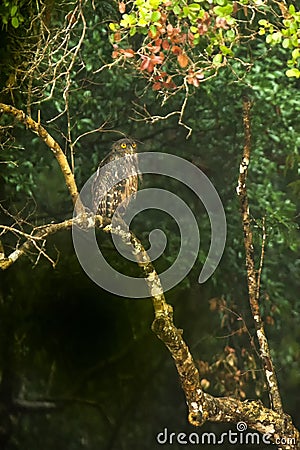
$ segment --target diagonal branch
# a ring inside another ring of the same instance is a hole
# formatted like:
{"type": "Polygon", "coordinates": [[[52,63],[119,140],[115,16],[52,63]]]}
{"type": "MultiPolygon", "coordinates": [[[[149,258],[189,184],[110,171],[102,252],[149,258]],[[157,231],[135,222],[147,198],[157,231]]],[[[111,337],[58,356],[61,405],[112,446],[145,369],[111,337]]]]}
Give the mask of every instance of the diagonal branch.
{"type": "MultiPolygon", "coordinates": [[[[183,338],[183,332],[174,325],[172,307],[166,303],[163,291],[159,277],[147,253],[138,239],[129,231],[125,231],[118,227],[114,228],[110,225],[105,227],[104,231],[118,234],[127,245],[131,245],[138,264],[143,271],[153,302],[155,317],[151,328],[157,336],[166,346],[174,360],[185,396],[188,409],[189,422],[196,426],[200,426],[206,421],[238,423],[243,420],[250,427],[262,433],[267,433],[274,444],[277,440],[283,437],[295,439],[295,444],[291,444],[287,441],[279,447],[286,450],[291,449],[299,449],[300,437],[299,432],[293,425],[290,417],[283,413],[274,369],[260,314],[257,293],[258,284],[254,264],[253,243],[246,186],[246,179],[250,155],[250,101],[244,101],[244,109],[245,144],[243,158],[240,168],[239,184],[237,190],[241,200],[248,281],[250,303],[252,312],[256,325],[256,330],[262,356],[265,366],[265,371],[269,389],[272,409],[264,407],[260,401],[242,401],[228,397],[217,398],[205,393],[201,386],[199,374],[196,364],[188,347],[183,338]]],[[[11,106],[0,103],[0,111],[14,116],[19,122],[24,124],[40,137],[53,152],[64,175],[66,183],[74,204],[77,202],[77,217],[58,224],[50,224],[34,228],[31,234],[22,236],[27,240],[6,258],[0,244],[0,267],[4,269],[11,266],[19,257],[24,255],[40,239],[44,239],[48,236],[62,230],[69,229],[74,224],[85,227],[104,226],[102,216],[87,217],[82,203],[78,201],[79,196],[74,177],[71,171],[66,157],[59,145],[40,124],[29,117],[23,112],[11,106]]]]}
{"type": "Polygon", "coordinates": [[[251,135],[250,114],[251,104],[249,98],[244,98],[243,103],[243,120],[245,141],[242,160],[240,166],[237,191],[240,201],[241,210],[244,235],[244,245],[246,257],[247,280],[250,306],[255,325],[258,342],[268,388],[271,408],[279,413],[283,413],[282,403],[280,395],[274,366],[272,360],[269,346],[265,332],[259,305],[259,295],[260,273],[258,278],[255,268],[253,239],[246,183],[251,150],[251,135]]]}
{"type": "Polygon", "coordinates": [[[84,212],[84,214],[76,216],[76,218],[71,218],[59,223],[52,223],[36,227],[33,228],[30,234],[22,232],[13,227],[4,226],[0,225],[1,228],[12,233],[18,232],[21,236],[27,238],[25,242],[18,247],[6,257],[5,255],[3,246],[0,239],[0,269],[4,270],[10,267],[21,257],[25,256],[28,251],[40,241],[46,240],[48,236],[55,234],[58,232],[70,229],[75,223],[83,227],[89,228],[94,226],[101,228],[107,224],[107,220],[99,215],[92,217],[88,217],[84,212]]]}
{"type": "Polygon", "coordinates": [[[282,412],[267,408],[259,401],[241,401],[235,398],[227,397],[214,397],[204,392],[201,387],[199,373],[196,364],[188,347],[183,338],[183,331],[175,327],[173,320],[172,307],[166,302],[159,277],[146,251],[141,243],[133,233],[120,227],[113,228],[111,224],[104,228],[104,231],[117,234],[127,246],[131,246],[132,252],[143,272],[148,286],[154,308],[155,318],[152,325],[152,329],[159,339],[165,344],[174,360],[189,411],[188,418],[192,425],[199,427],[207,421],[232,423],[245,422],[246,426],[264,434],[265,439],[270,443],[280,444],[279,448],[287,450],[300,450],[300,433],[294,426],[290,417],[282,412]]]}
{"type": "MultiPolygon", "coordinates": [[[[260,401],[241,401],[234,398],[226,397],[216,398],[202,391],[198,369],[188,347],[183,338],[183,332],[175,326],[173,320],[172,307],[166,302],[159,277],[145,249],[132,232],[123,230],[119,227],[112,228],[111,224],[103,227],[106,223],[101,216],[89,216],[87,221],[85,214],[58,224],[49,224],[35,228],[26,242],[13,253],[19,252],[18,256],[10,257],[0,261],[0,263],[8,267],[19,257],[23,255],[35,242],[61,230],[69,229],[74,223],[85,228],[100,227],[106,232],[118,234],[126,245],[130,245],[138,263],[142,270],[149,289],[149,293],[152,298],[155,316],[152,326],[153,331],[161,341],[165,344],[174,360],[189,411],[188,418],[190,423],[199,427],[206,421],[236,423],[243,421],[251,428],[267,435],[270,442],[277,443],[279,439],[285,438],[285,443],[279,447],[286,450],[299,449],[300,435],[288,415],[279,413],[264,407],[260,401]],[[295,445],[290,443],[295,441],[295,445]]],[[[22,403],[15,406],[31,410],[52,408],[52,404],[46,404],[29,405],[22,403]]]]}
{"type": "MultiPolygon", "coordinates": [[[[21,257],[25,256],[26,253],[35,245],[36,241],[43,240],[49,236],[63,230],[71,229],[73,223],[73,219],[70,219],[63,222],[44,225],[33,229],[30,235],[29,234],[20,232],[22,236],[27,238],[25,242],[17,248],[6,257],[5,256],[3,248],[0,254],[0,269],[4,270],[10,267],[21,257]]],[[[14,233],[15,233],[17,229],[10,227],[5,228],[14,233]]]]}
{"type": "Polygon", "coordinates": [[[66,156],[59,145],[54,139],[46,130],[41,124],[35,121],[30,117],[26,115],[23,111],[16,108],[10,105],[0,103],[0,113],[6,113],[11,115],[15,117],[19,122],[23,124],[29,129],[39,136],[43,142],[47,145],[54,154],[56,158],[65,179],[66,185],[68,189],[72,199],[73,203],[77,209],[77,213],[84,213],[84,208],[79,198],[79,195],[74,176],[71,170],[66,156]]]}

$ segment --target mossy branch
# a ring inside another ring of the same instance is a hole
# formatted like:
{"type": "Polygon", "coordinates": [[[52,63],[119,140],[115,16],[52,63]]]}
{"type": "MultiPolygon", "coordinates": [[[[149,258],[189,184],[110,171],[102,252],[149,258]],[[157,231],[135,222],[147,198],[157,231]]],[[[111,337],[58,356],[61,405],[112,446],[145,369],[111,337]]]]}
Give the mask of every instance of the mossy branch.
{"type": "MultiPolygon", "coordinates": [[[[13,115],[20,122],[37,134],[54,153],[64,175],[66,183],[74,205],[78,203],[76,219],[70,219],[58,224],[50,224],[34,228],[30,235],[24,233],[25,242],[6,259],[0,244],[0,267],[4,269],[9,267],[32,246],[34,242],[45,239],[50,235],[62,230],[70,229],[75,222],[77,226],[88,227],[102,227],[105,232],[118,234],[126,245],[130,245],[137,262],[142,270],[149,289],[149,295],[152,299],[155,316],[152,326],[152,330],[165,345],[174,360],[185,396],[188,409],[188,418],[190,423],[196,426],[201,426],[205,421],[236,423],[243,421],[248,427],[268,435],[270,440],[283,450],[293,450],[300,449],[300,437],[299,432],[294,426],[290,417],[283,413],[280,398],[276,397],[278,390],[277,384],[269,386],[272,400],[272,406],[275,410],[264,407],[260,401],[242,401],[229,397],[213,397],[203,391],[197,366],[188,347],[183,338],[183,332],[174,325],[172,307],[167,304],[159,277],[145,249],[134,234],[119,227],[113,228],[111,224],[106,226],[101,216],[92,216],[86,217],[84,206],[78,200],[79,196],[74,177],[66,157],[58,144],[41,125],[29,117],[23,112],[11,106],[0,104],[0,111],[13,115]]],[[[250,124],[249,119],[250,103],[244,103],[245,144],[243,158],[240,168],[238,191],[241,201],[245,237],[246,259],[250,302],[254,318],[257,325],[257,335],[262,351],[269,353],[260,315],[257,297],[257,281],[254,267],[252,235],[250,226],[249,209],[246,187],[246,178],[250,155],[250,124]]],[[[269,366],[265,368],[267,376],[270,375],[269,381],[276,381],[274,370],[269,366]]]]}
{"type": "Polygon", "coordinates": [[[255,325],[257,338],[269,393],[270,402],[271,408],[279,413],[283,413],[282,403],[281,399],[275,371],[271,356],[268,341],[265,332],[259,304],[259,292],[261,268],[262,262],[260,264],[260,269],[257,274],[255,267],[255,258],[249,204],[246,184],[251,151],[251,128],[250,117],[251,103],[248,98],[244,98],[243,103],[243,108],[244,144],[242,160],[240,164],[237,192],[240,202],[244,235],[244,243],[246,262],[248,290],[250,306],[255,325]]]}
{"type": "Polygon", "coordinates": [[[268,436],[269,441],[276,444],[280,443],[279,448],[287,450],[292,450],[300,449],[300,433],[294,426],[290,417],[282,412],[276,412],[266,407],[259,401],[242,401],[229,397],[214,397],[204,392],[201,386],[201,382],[197,366],[188,347],[183,338],[183,332],[174,325],[172,308],[166,301],[159,277],[144,247],[135,235],[130,231],[110,225],[103,230],[119,235],[126,246],[131,246],[132,252],[143,272],[148,286],[154,308],[155,318],[152,324],[152,330],[168,349],[175,363],[188,408],[188,419],[191,424],[199,427],[207,421],[232,423],[245,422],[248,427],[268,436]]]}
{"type": "Polygon", "coordinates": [[[53,153],[59,165],[64,177],[66,185],[70,194],[73,204],[77,209],[77,214],[84,213],[84,208],[80,200],[78,191],[74,176],[69,165],[67,158],[60,146],[41,124],[35,121],[21,110],[18,109],[10,105],[0,103],[0,113],[5,113],[13,116],[16,120],[24,125],[33,132],[38,135],[43,142],[48,146],[53,153]]]}

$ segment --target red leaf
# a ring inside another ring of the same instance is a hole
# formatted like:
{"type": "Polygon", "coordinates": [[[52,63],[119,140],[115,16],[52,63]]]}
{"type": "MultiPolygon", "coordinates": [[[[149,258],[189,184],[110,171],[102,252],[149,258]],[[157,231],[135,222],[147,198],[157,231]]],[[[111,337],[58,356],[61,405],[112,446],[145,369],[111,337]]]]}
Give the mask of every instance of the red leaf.
{"type": "Polygon", "coordinates": [[[183,54],[179,54],[177,57],[178,64],[179,64],[181,68],[183,68],[187,67],[189,61],[188,58],[185,53],[181,53],[183,54]]]}
{"type": "Polygon", "coordinates": [[[173,26],[170,24],[168,24],[167,27],[167,31],[168,35],[171,35],[173,32],[173,26]]]}
{"type": "Polygon", "coordinates": [[[144,58],[143,59],[143,60],[140,66],[140,70],[147,70],[148,66],[150,62],[150,58],[146,57],[144,58]]]}
{"type": "Polygon", "coordinates": [[[126,58],[133,58],[135,54],[134,50],[132,49],[124,49],[120,50],[121,54],[122,52],[126,58]]]}
{"type": "Polygon", "coordinates": [[[170,82],[164,82],[162,83],[163,87],[165,87],[169,89],[173,89],[176,88],[176,84],[172,81],[170,82]]]}
{"type": "Polygon", "coordinates": [[[149,57],[144,57],[142,62],[140,66],[140,70],[146,70],[150,73],[153,72],[154,66],[152,62],[149,57]]]}
{"type": "Polygon", "coordinates": [[[151,44],[148,44],[147,47],[148,48],[150,52],[155,53],[159,52],[161,48],[160,45],[155,45],[155,46],[151,44]]]}
{"type": "Polygon", "coordinates": [[[153,72],[154,68],[154,66],[152,62],[150,60],[147,68],[147,70],[149,73],[153,72]]]}
{"type": "Polygon", "coordinates": [[[125,13],[126,7],[125,3],[123,2],[119,2],[118,8],[119,6],[119,11],[121,14],[125,13]]]}
{"type": "Polygon", "coordinates": [[[157,91],[157,90],[161,89],[161,83],[159,82],[155,82],[152,87],[152,89],[157,91]]]}
{"type": "Polygon", "coordinates": [[[164,50],[168,50],[170,48],[170,44],[167,40],[163,40],[162,43],[162,47],[164,50]]]}
{"type": "Polygon", "coordinates": [[[172,46],[172,49],[171,50],[173,54],[180,55],[182,53],[182,49],[178,46],[172,46]]]}
{"type": "Polygon", "coordinates": [[[119,31],[115,33],[114,36],[114,40],[115,42],[119,42],[121,39],[121,34],[119,31]]]}
{"type": "Polygon", "coordinates": [[[151,57],[151,61],[154,65],[158,64],[162,64],[164,59],[164,55],[161,51],[159,55],[152,55],[151,57]]]}

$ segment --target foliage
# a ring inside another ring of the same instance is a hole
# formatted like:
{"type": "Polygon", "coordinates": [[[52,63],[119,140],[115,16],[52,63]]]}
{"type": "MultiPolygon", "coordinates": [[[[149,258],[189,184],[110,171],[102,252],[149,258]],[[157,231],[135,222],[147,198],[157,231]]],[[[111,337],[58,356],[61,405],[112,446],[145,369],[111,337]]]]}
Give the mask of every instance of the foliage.
{"type": "Polygon", "coordinates": [[[18,28],[25,20],[24,13],[24,7],[26,3],[26,0],[21,1],[11,0],[2,0],[0,6],[0,19],[4,28],[10,25],[14,28],[18,28]]]}
{"type": "Polygon", "coordinates": [[[119,2],[120,21],[110,23],[111,39],[114,48],[112,56],[134,65],[135,69],[151,81],[153,90],[168,90],[182,87],[182,84],[198,87],[202,82],[216,75],[221,67],[231,66],[233,60],[241,60],[246,69],[252,62],[248,55],[241,59],[240,49],[254,39],[259,39],[259,35],[267,33],[266,44],[278,44],[284,36],[282,44],[284,49],[292,49],[292,59],[287,62],[291,68],[286,72],[288,77],[299,77],[297,63],[299,56],[299,13],[293,4],[287,9],[283,2],[278,2],[282,13],[278,14],[277,2],[243,1],[216,0],[212,1],[196,0],[192,3],[184,0],[151,0],[145,1],[136,0],[129,2],[119,2]]]}
{"type": "Polygon", "coordinates": [[[289,68],[286,72],[287,77],[293,77],[300,78],[300,51],[299,47],[300,25],[300,11],[297,11],[294,5],[290,4],[288,8],[283,2],[278,2],[279,6],[281,10],[282,14],[281,20],[274,23],[262,18],[259,22],[260,27],[259,32],[260,35],[266,35],[266,43],[272,45],[282,44],[282,47],[291,51],[291,57],[287,62],[289,68]]]}
{"type": "MultiPolygon", "coordinates": [[[[185,282],[167,295],[175,307],[176,321],[183,329],[196,357],[206,361],[203,375],[216,395],[264,396],[261,373],[253,344],[254,328],[248,312],[241,224],[235,190],[243,140],[241,116],[241,99],[245,92],[252,98],[252,153],[248,183],[258,269],[264,219],[267,232],[266,252],[262,275],[261,304],[278,367],[283,393],[296,418],[298,397],[295,393],[298,382],[300,304],[297,296],[299,263],[295,257],[299,247],[298,229],[299,99],[299,80],[284,76],[286,53],[296,51],[295,36],[298,17],[296,9],[288,12],[293,18],[274,17],[273,10],[260,2],[192,1],[119,2],[120,20],[114,2],[82,2],[81,14],[76,2],[58,2],[52,11],[49,36],[41,21],[34,37],[24,34],[20,63],[2,60],[15,75],[9,91],[3,82],[3,91],[10,101],[39,120],[60,143],[74,168],[79,187],[91,175],[115,138],[122,132],[141,140],[140,151],[164,151],[181,156],[195,163],[211,178],[221,197],[227,214],[228,238],[222,262],[212,279],[202,287],[196,281],[210,242],[210,225],[203,209],[192,196],[165,179],[160,186],[181,193],[198,218],[201,234],[201,250],[198,263],[185,282]],[[263,27],[266,37],[280,31],[290,42],[288,48],[274,41],[264,42],[263,27]],[[182,112],[181,119],[194,131],[187,142],[185,128],[179,126],[175,111],[182,112]],[[164,90],[168,103],[159,104],[156,89],[164,90]],[[115,53],[111,59],[110,29],[115,53]],[[185,86],[194,94],[186,96],[185,86]],[[154,89],[147,89],[149,79],[154,89]],[[245,32],[251,20],[251,29],[245,32]]],[[[18,380],[10,377],[15,392],[27,398],[55,398],[65,406],[59,413],[22,416],[22,420],[14,419],[11,448],[53,448],[59,440],[64,448],[156,448],[151,439],[165,422],[178,429],[185,429],[185,411],[172,363],[150,332],[152,312],[148,301],[132,302],[110,296],[91,284],[78,265],[68,232],[51,239],[43,250],[57,263],[55,271],[41,253],[34,251],[2,277],[1,324],[1,371],[15,370],[18,380]],[[10,348],[13,362],[6,357],[10,348]],[[11,347],[5,345],[11,336],[11,347]]],[[[10,214],[0,213],[4,224],[15,224],[29,233],[32,226],[70,217],[72,206],[53,156],[36,136],[1,117],[1,204],[10,214]]],[[[157,224],[168,232],[170,254],[166,254],[158,263],[165,269],[174,258],[173,251],[179,247],[177,231],[164,216],[151,214],[135,224],[139,235],[147,242],[147,230],[157,224]]],[[[19,237],[2,233],[1,238],[7,252],[19,244],[19,237]]],[[[117,268],[122,266],[108,239],[100,239],[117,268]]],[[[145,177],[144,186],[151,181],[145,177]]]]}

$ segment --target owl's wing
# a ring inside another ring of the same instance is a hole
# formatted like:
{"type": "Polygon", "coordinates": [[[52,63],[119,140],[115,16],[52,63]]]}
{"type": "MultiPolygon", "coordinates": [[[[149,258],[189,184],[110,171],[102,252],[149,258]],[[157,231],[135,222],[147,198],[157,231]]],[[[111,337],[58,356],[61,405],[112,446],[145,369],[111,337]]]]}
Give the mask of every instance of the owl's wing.
{"type": "Polygon", "coordinates": [[[117,152],[110,152],[101,162],[99,166],[92,186],[93,206],[93,211],[107,217],[112,217],[119,204],[128,198],[128,201],[123,204],[124,209],[129,202],[129,197],[137,191],[138,187],[138,166],[136,154],[127,154],[124,159],[112,167],[107,166],[107,170],[101,170],[107,164],[113,161],[117,161],[121,157],[115,153],[117,152]],[[114,179],[121,181],[116,181],[108,192],[106,192],[107,187],[114,179]]]}

